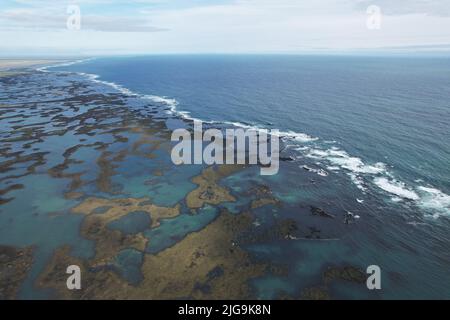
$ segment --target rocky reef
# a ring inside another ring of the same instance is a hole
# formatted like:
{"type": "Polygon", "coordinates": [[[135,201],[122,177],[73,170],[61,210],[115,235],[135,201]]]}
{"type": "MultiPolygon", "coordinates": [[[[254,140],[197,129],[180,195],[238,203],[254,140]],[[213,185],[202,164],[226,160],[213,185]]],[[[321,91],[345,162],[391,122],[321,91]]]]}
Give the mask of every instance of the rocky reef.
{"type": "MultiPolygon", "coordinates": [[[[276,243],[284,245],[297,241],[326,240],[327,233],[296,212],[290,212],[268,182],[252,180],[248,188],[239,188],[249,166],[239,165],[177,167],[170,160],[171,143],[167,120],[178,121],[178,125],[189,127],[189,122],[167,114],[168,107],[93,84],[67,73],[28,72],[0,79],[4,92],[0,92],[0,115],[5,129],[0,134],[0,217],[4,223],[0,227],[13,229],[15,233],[0,233],[0,243],[8,243],[19,234],[42,247],[18,248],[0,245],[0,299],[16,298],[27,275],[36,275],[26,290],[52,293],[49,297],[63,299],[250,299],[258,296],[253,282],[272,276],[288,279],[292,271],[287,264],[254,255],[248,247],[276,243]],[[67,290],[67,269],[71,265],[80,266],[82,276],[82,290],[67,290]],[[233,188],[224,181],[230,178],[236,178],[238,188],[233,188]],[[149,246],[163,238],[156,251],[149,250],[149,246]],[[34,264],[37,255],[41,264],[34,264]],[[34,234],[39,227],[44,231],[34,234]]],[[[340,281],[361,283],[363,277],[356,269],[332,267],[324,272],[317,270],[321,280],[316,286],[298,289],[297,294],[286,294],[286,299],[331,299],[330,284],[340,281]]],[[[332,223],[334,215],[305,203],[308,216],[332,223]]]]}
{"type": "Polygon", "coordinates": [[[0,300],[7,300],[16,299],[18,291],[30,268],[33,261],[33,248],[29,247],[23,248],[16,248],[9,246],[0,245],[0,300]]]}
{"type": "MultiPolygon", "coordinates": [[[[236,245],[235,238],[251,225],[252,219],[250,214],[232,215],[224,210],[215,221],[200,231],[189,235],[180,242],[156,255],[144,254],[141,268],[144,279],[137,285],[133,286],[123,279],[115,272],[105,266],[102,268],[90,261],[82,261],[70,256],[70,248],[62,248],[56,252],[47,268],[41,275],[38,282],[41,287],[54,289],[58,297],[74,299],[225,299],[248,299],[251,292],[247,280],[263,275],[268,266],[252,263],[249,254],[236,245]],[[65,287],[66,267],[73,264],[80,265],[82,269],[83,287],[81,291],[70,291],[65,287]]],[[[114,240],[103,239],[108,242],[114,240]]]]}
{"type": "Polygon", "coordinates": [[[187,206],[192,209],[196,209],[201,208],[205,204],[217,205],[223,202],[231,201],[235,201],[235,199],[226,188],[223,187],[218,184],[218,180],[219,180],[243,168],[242,166],[234,165],[223,165],[216,168],[212,166],[204,170],[201,175],[196,177],[192,181],[199,186],[186,196],[186,200],[187,206]]]}

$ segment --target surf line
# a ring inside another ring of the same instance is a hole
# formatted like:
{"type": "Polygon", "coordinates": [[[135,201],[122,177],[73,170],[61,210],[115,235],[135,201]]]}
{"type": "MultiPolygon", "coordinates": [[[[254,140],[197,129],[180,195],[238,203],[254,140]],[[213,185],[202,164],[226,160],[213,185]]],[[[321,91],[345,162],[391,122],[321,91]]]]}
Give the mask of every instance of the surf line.
{"type": "Polygon", "coordinates": [[[229,165],[242,164],[260,165],[260,175],[274,175],[278,173],[279,169],[280,135],[279,130],[255,129],[252,128],[248,129],[239,128],[233,129],[225,129],[225,136],[222,130],[212,128],[204,131],[202,121],[198,120],[194,120],[193,135],[188,129],[177,129],[172,132],[171,141],[178,143],[172,148],[171,157],[172,161],[175,165],[190,164],[195,164],[220,165],[225,164],[229,165]]]}

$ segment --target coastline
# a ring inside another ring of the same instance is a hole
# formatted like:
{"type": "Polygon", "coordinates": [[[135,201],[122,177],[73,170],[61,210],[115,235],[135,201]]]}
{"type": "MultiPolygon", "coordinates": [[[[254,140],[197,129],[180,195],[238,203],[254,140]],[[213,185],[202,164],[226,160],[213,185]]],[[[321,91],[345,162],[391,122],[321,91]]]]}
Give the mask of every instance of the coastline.
{"type": "MultiPolygon", "coordinates": [[[[57,113],[59,130],[48,128],[14,137],[26,127],[26,123],[20,124],[21,112],[34,104],[26,100],[34,92],[42,90],[40,84],[44,77],[57,78],[49,73],[37,73],[21,78],[22,84],[29,89],[23,95],[11,96],[5,106],[9,114],[10,133],[3,139],[3,143],[10,143],[1,156],[6,159],[12,156],[13,145],[22,150],[32,149],[32,155],[17,155],[15,161],[4,161],[1,169],[13,186],[0,191],[5,196],[1,207],[3,216],[12,219],[21,213],[42,217],[42,224],[14,224],[0,238],[0,253],[8,253],[8,264],[20,267],[21,272],[14,275],[14,283],[7,287],[6,298],[49,298],[41,289],[54,289],[52,296],[74,299],[81,298],[80,293],[67,291],[61,279],[65,274],[58,274],[59,264],[73,259],[81,266],[91,285],[85,288],[81,295],[93,298],[169,298],[192,297],[197,299],[216,298],[248,298],[252,296],[250,280],[262,276],[266,270],[278,270],[279,266],[253,262],[248,252],[234,242],[240,234],[251,234],[257,230],[252,223],[256,217],[251,211],[279,201],[268,201],[271,193],[265,189],[250,199],[258,202],[240,216],[229,213],[226,203],[234,203],[238,200],[231,196],[232,190],[219,185],[220,181],[239,172],[245,168],[197,168],[188,172],[177,172],[170,161],[170,133],[164,122],[159,121],[154,113],[146,118],[134,108],[135,98],[111,91],[92,94],[90,90],[95,88],[76,81],[69,75],[58,76],[58,82],[52,82],[50,91],[45,91],[46,97],[40,108],[44,123],[56,123],[53,119],[57,113]],[[158,199],[159,191],[171,177],[178,183],[179,195],[173,195],[166,201],[158,199]],[[47,192],[30,206],[23,191],[34,187],[37,183],[47,185],[47,192]],[[187,218],[190,222],[189,228],[177,231],[177,227],[162,239],[153,234],[154,230],[166,230],[169,223],[184,224],[187,218]],[[49,226],[54,230],[67,227],[65,234],[58,237],[24,230],[44,230],[49,226]],[[126,229],[127,222],[144,215],[145,223],[136,230],[126,229]],[[16,233],[27,233],[31,235],[30,243],[39,245],[32,247],[15,240],[16,233]],[[31,162],[23,174],[14,164],[31,162]],[[139,171],[134,172],[134,159],[140,159],[139,171]],[[123,257],[132,259],[131,265],[120,263],[123,257]],[[186,280],[186,287],[179,288],[172,285],[186,280]],[[134,181],[137,190],[129,191],[130,179],[134,181]],[[52,138],[63,142],[56,150],[52,138]],[[176,241],[171,240],[174,232],[180,232],[176,241]],[[36,174],[33,169],[39,166],[43,174],[36,174]],[[64,117],[68,107],[74,115],[64,117]],[[197,264],[205,267],[191,270],[192,266],[197,264]],[[235,269],[241,270],[240,277],[235,276],[235,269]],[[161,281],[161,286],[154,286],[155,281],[161,281]],[[211,259],[217,252],[221,253],[217,258],[211,259]],[[164,275],[153,270],[165,270],[164,275]],[[197,254],[201,247],[206,253],[197,254]],[[152,250],[158,250],[158,255],[151,254],[152,250]],[[141,175],[146,170],[153,173],[141,175]],[[49,208],[44,203],[54,203],[49,208]],[[84,168],[93,168],[88,173],[84,168]],[[39,242],[48,237],[44,244],[39,242]],[[87,245],[92,240],[93,246],[87,245]],[[80,255],[72,254],[83,251],[80,255]]],[[[11,274],[4,273],[0,278],[0,283],[6,283],[11,274]]],[[[276,237],[283,239],[288,231],[284,231],[276,237]]],[[[156,113],[160,107],[152,105],[156,113]]]]}
{"type": "MultiPolygon", "coordinates": [[[[289,128],[279,128],[277,135],[285,146],[286,159],[291,159],[304,169],[318,175],[325,174],[326,176],[339,172],[346,175],[349,180],[361,191],[360,197],[364,197],[372,191],[384,197],[392,203],[404,203],[411,204],[421,211],[425,218],[435,220],[442,216],[446,216],[450,214],[446,205],[450,196],[439,188],[430,184],[417,183],[417,179],[406,180],[397,173],[392,170],[392,166],[383,159],[365,159],[364,155],[359,154],[355,155],[342,148],[336,141],[326,141],[319,137],[302,132],[294,131],[289,128]],[[312,168],[305,168],[304,158],[313,161],[312,168]]],[[[74,74],[81,76],[94,83],[108,86],[126,96],[145,100],[157,104],[166,109],[165,114],[177,116],[180,120],[195,121],[201,121],[205,124],[213,126],[239,128],[260,132],[274,129],[272,125],[224,120],[207,120],[196,117],[189,111],[178,109],[179,103],[176,98],[136,92],[121,83],[112,82],[102,79],[101,75],[91,73],[70,71],[74,74]]],[[[44,66],[36,69],[37,71],[50,72],[50,68],[69,66],[90,61],[95,58],[66,60],[61,63],[44,66]]],[[[357,196],[354,201],[361,201],[357,196]]]]}
{"type": "Polygon", "coordinates": [[[52,64],[60,62],[67,61],[68,60],[48,59],[0,59],[0,77],[12,76],[23,73],[23,71],[29,68],[34,68],[52,64]]]}
{"type": "MultiPolygon", "coordinates": [[[[8,253],[8,261],[21,271],[7,293],[8,297],[36,298],[47,289],[55,290],[55,297],[71,299],[90,298],[106,299],[111,298],[260,298],[327,299],[349,297],[332,289],[358,286],[357,297],[366,297],[362,280],[365,265],[382,258],[370,256],[366,258],[360,251],[381,252],[376,242],[365,240],[364,235],[391,221],[378,221],[366,212],[375,206],[367,196],[363,204],[341,197],[346,206],[338,207],[326,193],[329,186],[341,181],[333,174],[328,177],[317,176],[316,171],[299,168],[297,161],[285,161],[282,179],[267,180],[252,174],[252,167],[233,172],[195,167],[174,168],[167,154],[170,150],[168,119],[189,127],[191,123],[171,110],[163,101],[158,103],[118,85],[100,80],[99,76],[71,72],[45,71],[60,64],[38,67],[36,72],[27,70],[24,76],[0,80],[6,82],[3,106],[7,113],[4,158],[5,189],[0,193],[4,198],[0,211],[8,225],[2,232],[0,251],[8,253]],[[78,264],[91,285],[81,294],[66,292],[64,265],[78,264]],[[314,272],[300,276],[288,270],[296,261],[307,266],[314,272]],[[338,261],[328,258],[350,247],[364,262],[345,255],[338,261]],[[345,209],[362,216],[362,220],[353,223],[344,224],[345,209]],[[44,234],[49,229],[64,230],[64,235],[44,234]],[[307,194],[324,191],[325,196],[316,200],[307,194]],[[18,233],[30,235],[27,242],[14,238],[18,233]],[[321,254],[303,259],[313,249],[321,254]],[[13,83],[26,90],[15,92],[13,83]],[[32,207],[27,198],[31,193],[34,197],[32,207]],[[35,94],[42,95],[36,104],[35,94]],[[38,111],[41,119],[33,120],[38,111]],[[262,255],[258,248],[271,254],[262,255]],[[187,283],[181,288],[174,284],[187,283]]],[[[389,263],[384,272],[399,272],[395,264],[389,263]]],[[[399,239],[385,238],[383,233],[383,238],[398,244],[399,239]]],[[[416,279],[411,272],[406,279],[416,279]]],[[[423,222],[417,218],[415,228],[423,222]]],[[[429,267],[423,257],[422,266],[429,267]]],[[[403,226],[404,220],[393,225],[403,226]]]]}

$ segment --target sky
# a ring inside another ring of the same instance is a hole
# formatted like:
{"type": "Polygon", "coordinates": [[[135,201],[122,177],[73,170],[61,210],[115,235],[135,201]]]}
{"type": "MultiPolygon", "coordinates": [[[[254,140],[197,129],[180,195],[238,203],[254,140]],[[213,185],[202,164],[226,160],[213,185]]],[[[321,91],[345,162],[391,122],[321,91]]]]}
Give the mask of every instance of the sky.
{"type": "Polygon", "coordinates": [[[382,50],[437,51],[450,52],[450,0],[144,0],[0,0],[0,56],[55,55],[103,55],[136,54],[193,53],[282,53],[337,52],[382,50]]]}

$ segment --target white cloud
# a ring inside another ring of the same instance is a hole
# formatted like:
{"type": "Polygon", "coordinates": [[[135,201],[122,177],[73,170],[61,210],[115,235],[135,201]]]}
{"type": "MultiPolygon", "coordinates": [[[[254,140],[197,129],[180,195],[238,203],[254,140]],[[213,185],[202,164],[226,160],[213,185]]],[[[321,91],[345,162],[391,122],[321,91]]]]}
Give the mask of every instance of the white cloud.
{"type": "MultiPolygon", "coordinates": [[[[134,15],[126,14],[83,14],[82,31],[71,33],[63,30],[65,26],[65,9],[54,5],[50,6],[51,0],[15,0],[24,4],[33,3],[21,12],[12,9],[0,11],[0,36],[8,41],[0,42],[0,49],[26,48],[32,38],[34,48],[52,48],[69,51],[80,50],[87,52],[122,53],[205,52],[302,52],[306,50],[331,50],[370,49],[384,47],[399,47],[437,46],[450,43],[450,19],[449,15],[450,5],[449,0],[400,0],[396,1],[380,0],[323,0],[319,1],[301,0],[237,0],[224,4],[199,5],[194,1],[192,6],[165,6],[166,0],[135,0],[130,2],[140,5],[134,15]],[[364,8],[373,3],[379,3],[384,14],[381,30],[368,30],[366,26],[367,15],[364,8]],[[167,32],[152,32],[165,29],[167,32]],[[36,30],[47,30],[40,33],[36,30]]],[[[113,6],[121,0],[78,0],[83,12],[83,4],[108,4],[113,6]]]]}
{"type": "Polygon", "coordinates": [[[422,14],[430,15],[443,16],[450,16],[450,4],[449,0],[394,0],[396,1],[388,0],[358,0],[356,7],[360,9],[364,9],[371,5],[376,5],[382,8],[384,13],[388,15],[422,14]]]}
{"type": "MultiPolygon", "coordinates": [[[[53,5],[32,7],[7,9],[0,12],[0,30],[4,31],[27,30],[31,32],[46,31],[62,31],[66,28],[69,15],[67,12],[67,5],[56,4],[53,1],[53,5]]],[[[153,27],[145,17],[135,17],[116,15],[82,14],[81,13],[82,22],[82,28],[85,30],[90,30],[106,32],[150,32],[161,31],[165,29],[153,27]]],[[[40,4],[47,4],[49,0],[40,0],[40,4]]],[[[15,0],[21,3],[28,3],[29,0],[15,0]]],[[[105,2],[109,0],[95,0],[96,2],[103,1],[105,2]]],[[[33,1],[33,6],[38,5],[33,1]]]]}

